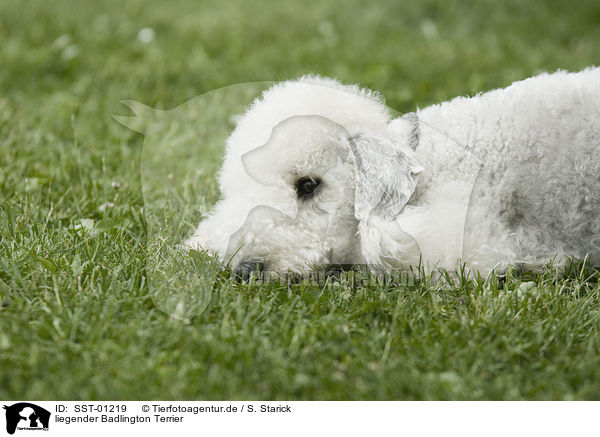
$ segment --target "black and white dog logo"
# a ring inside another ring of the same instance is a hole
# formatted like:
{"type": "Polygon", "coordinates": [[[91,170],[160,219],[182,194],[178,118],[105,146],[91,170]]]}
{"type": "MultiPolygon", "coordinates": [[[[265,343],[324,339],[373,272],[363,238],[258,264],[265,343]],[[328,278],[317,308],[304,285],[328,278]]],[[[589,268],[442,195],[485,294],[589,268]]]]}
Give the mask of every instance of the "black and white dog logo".
{"type": "Polygon", "coordinates": [[[13,435],[16,429],[23,430],[48,430],[50,417],[51,413],[43,408],[31,403],[22,402],[7,406],[2,407],[6,410],[6,429],[9,434],[13,435]]]}

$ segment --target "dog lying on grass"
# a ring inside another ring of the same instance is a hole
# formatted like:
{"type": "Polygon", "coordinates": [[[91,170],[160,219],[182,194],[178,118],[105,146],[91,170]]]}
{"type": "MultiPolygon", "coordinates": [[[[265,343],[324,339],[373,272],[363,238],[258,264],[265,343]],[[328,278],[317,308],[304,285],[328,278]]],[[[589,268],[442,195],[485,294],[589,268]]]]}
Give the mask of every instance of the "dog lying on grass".
{"type": "Polygon", "coordinates": [[[474,97],[461,97],[393,119],[378,93],[326,79],[311,76],[279,84],[264,92],[239,120],[226,145],[226,154],[219,178],[222,198],[186,243],[187,247],[207,250],[234,266],[241,277],[255,270],[302,273],[330,264],[364,264],[388,271],[418,265],[455,269],[460,262],[485,274],[515,263],[533,269],[555,258],[588,256],[592,263],[600,264],[600,68],[590,68],[577,73],[542,74],[474,97]]]}

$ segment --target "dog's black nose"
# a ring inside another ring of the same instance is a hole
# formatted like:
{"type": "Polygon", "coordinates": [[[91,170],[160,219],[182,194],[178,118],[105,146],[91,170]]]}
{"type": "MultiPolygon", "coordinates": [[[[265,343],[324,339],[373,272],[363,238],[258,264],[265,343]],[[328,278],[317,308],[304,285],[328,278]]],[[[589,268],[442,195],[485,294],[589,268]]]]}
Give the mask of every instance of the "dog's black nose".
{"type": "Polygon", "coordinates": [[[238,280],[244,281],[248,281],[252,273],[257,277],[260,277],[260,275],[264,270],[264,263],[260,261],[245,261],[238,264],[234,270],[234,277],[238,280]]]}

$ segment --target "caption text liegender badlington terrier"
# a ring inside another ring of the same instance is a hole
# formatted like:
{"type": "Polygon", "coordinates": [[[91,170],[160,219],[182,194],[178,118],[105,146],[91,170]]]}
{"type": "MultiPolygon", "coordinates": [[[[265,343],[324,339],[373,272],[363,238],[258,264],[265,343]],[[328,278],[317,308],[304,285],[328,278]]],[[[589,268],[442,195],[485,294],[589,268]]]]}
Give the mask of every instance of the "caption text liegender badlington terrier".
{"type": "Polygon", "coordinates": [[[589,256],[591,263],[600,264],[600,68],[590,68],[578,73],[560,72],[536,76],[505,88],[468,98],[461,97],[393,119],[377,93],[314,76],[282,83],[267,90],[246,112],[227,141],[225,158],[219,177],[222,198],[185,244],[190,247],[205,249],[242,270],[264,269],[270,271],[303,273],[328,264],[364,264],[384,270],[402,269],[419,264],[454,269],[461,262],[484,273],[516,263],[532,269],[554,258],[589,256]]]}

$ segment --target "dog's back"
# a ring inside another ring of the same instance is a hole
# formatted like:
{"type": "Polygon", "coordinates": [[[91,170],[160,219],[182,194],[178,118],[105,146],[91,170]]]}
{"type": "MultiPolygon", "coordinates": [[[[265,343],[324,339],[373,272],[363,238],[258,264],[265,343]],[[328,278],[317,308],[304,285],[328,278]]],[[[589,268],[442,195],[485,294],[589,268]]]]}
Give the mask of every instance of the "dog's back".
{"type": "MultiPolygon", "coordinates": [[[[447,135],[449,143],[456,143],[482,161],[470,198],[464,237],[465,251],[476,253],[473,258],[482,259],[481,251],[490,250],[492,258],[518,259],[533,263],[556,254],[582,256],[589,254],[595,261],[600,262],[600,148],[600,68],[591,68],[578,73],[560,72],[542,75],[515,83],[509,87],[470,98],[460,98],[425,109],[419,115],[426,129],[447,135]]],[[[460,169],[444,167],[442,162],[437,179],[453,178],[449,173],[460,169]]]]}

